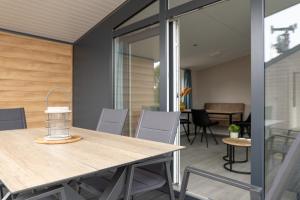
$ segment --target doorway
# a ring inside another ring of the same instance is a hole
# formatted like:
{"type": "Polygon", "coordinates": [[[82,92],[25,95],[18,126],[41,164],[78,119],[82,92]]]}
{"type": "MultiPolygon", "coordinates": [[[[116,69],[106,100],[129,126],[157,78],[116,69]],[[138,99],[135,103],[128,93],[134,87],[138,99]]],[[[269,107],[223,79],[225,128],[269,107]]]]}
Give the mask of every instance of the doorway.
{"type": "MultiPolygon", "coordinates": [[[[180,131],[178,138],[178,144],[188,147],[179,154],[178,165],[181,177],[186,166],[192,166],[244,182],[250,183],[251,175],[250,161],[251,153],[250,149],[247,163],[233,164],[233,172],[224,168],[227,146],[222,140],[230,135],[228,129],[229,125],[246,121],[250,115],[251,105],[251,80],[250,43],[251,39],[250,16],[250,0],[232,0],[228,1],[221,1],[192,12],[181,15],[173,19],[171,27],[173,34],[173,55],[178,58],[172,61],[174,66],[178,72],[178,90],[180,105],[180,109],[182,113],[180,131]],[[195,134],[195,125],[190,109],[200,110],[204,109],[208,114],[208,120],[214,123],[211,127],[199,127],[195,134]],[[229,115],[230,111],[235,114],[229,115]],[[219,111],[214,113],[210,111],[219,111]],[[204,134],[206,128],[207,134],[204,134]],[[239,8],[238,12],[235,8],[239,8]]],[[[250,199],[249,193],[236,189],[204,179],[200,179],[196,177],[191,177],[189,192],[197,196],[215,199],[250,199]]],[[[238,137],[251,141],[251,120],[246,127],[242,127],[243,134],[238,137]]],[[[235,148],[235,160],[244,160],[247,154],[245,152],[248,148],[235,148]]]]}

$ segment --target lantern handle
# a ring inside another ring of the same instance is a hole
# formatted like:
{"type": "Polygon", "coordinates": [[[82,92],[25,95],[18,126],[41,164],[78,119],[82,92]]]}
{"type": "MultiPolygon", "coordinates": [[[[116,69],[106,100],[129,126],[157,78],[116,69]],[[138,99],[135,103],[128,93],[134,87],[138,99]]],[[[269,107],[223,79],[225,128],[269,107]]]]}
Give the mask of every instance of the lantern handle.
{"type": "Polygon", "coordinates": [[[68,97],[69,99],[68,93],[71,93],[65,88],[60,87],[56,87],[51,89],[50,89],[45,99],[46,105],[46,110],[48,108],[49,102],[49,96],[55,91],[56,91],[60,90],[62,93],[63,91],[67,98],[68,97]]]}

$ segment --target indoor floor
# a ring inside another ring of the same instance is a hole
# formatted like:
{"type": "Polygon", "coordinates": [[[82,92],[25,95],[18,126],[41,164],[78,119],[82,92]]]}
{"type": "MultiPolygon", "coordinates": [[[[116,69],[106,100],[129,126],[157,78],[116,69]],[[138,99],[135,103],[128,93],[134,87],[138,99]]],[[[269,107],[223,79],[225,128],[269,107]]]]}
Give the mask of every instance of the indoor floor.
{"type": "MultiPolygon", "coordinates": [[[[250,183],[250,175],[239,174],[227,171],[223,167],[224,162],[223,157],[226,153],[226,145],[222,143],[222,136],[216,137],[219,143],[217,146],[211,137],[208,138],[209,145],[207,149],[204,139],[202,144],[200,141],[201,137],[198,135],[196,139],[192,145],[189,144],[187,140],[185,135],[181,135],[181,144],[187,147],[185,150],[181,151],[181,173],[182,175],[186,166],[191,166],[227,177],[244,182],[250,183]]],[[[245,200],[249,199],[249,194],[242,190],[237,189],[233,187],[218,183],[210,181],[204,178],[198,177],[192,175],[189,182],[188,190],[194,194],[201,196],[208,197],[212,199],[219,200],[245,200]]],[[[237,164],[232,167],[236,170],[245,171],[250,171],[250,161],[246,162],[248,163],[237,164]]],[[[245,148],[240,149],[236,148],[236,159],[241,160],[245,159],[245,148]]],[[[192,133],[191,139],[194,135],[192,133]]]]}

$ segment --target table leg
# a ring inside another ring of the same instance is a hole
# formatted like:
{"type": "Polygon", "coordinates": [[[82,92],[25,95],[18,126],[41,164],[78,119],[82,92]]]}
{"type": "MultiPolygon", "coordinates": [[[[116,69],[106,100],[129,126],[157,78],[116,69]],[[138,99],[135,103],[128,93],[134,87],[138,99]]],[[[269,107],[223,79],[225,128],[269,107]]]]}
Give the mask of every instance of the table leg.
{"type": "Polygon", "coordinates": [[[229,161],[229,154],[230,148],[228,144],[226,146],[226,154],[227,155],[223,156],[223,160],[228,161],[229,161]]]}
{"type": "Polygon", "coordinates": [[[233,164],[235,161],[235,148],[236,147],[232,146],[232,156],[233,154],[232,159],[233,164]]]}
{"type": "Polygon", "coordinates": [[[232,167],[233,159],[232,160],[233,156],[232,153],[233,155],[233,150],[231,145],[229,145],[230,150],[229,153],[229,159],[230,171],[232,171],[232,167]]]}
{"type": "Polygon", "coordinates": [[[227,170],[231,172],[242,174],[251,174],[251,172],[240,171],[236,170],[233,169],[233,164],[238,163],[243,163],[248,162],[248,152],[249,148],[247,146],[246,151],[246,159],[244,160],[235,160],[235,147],[227,144],[227,155],[229,156],[224,156],[223,159],[228,162],[224,163],[223,167],[227,170]]]}
{"type": "Polygon", "coordinates": [[[227,152],[226,157],[228,158],[229,157],[229,153],[230,149],[229,145],[227,145],[227,152]]]}
{"type": "Polygon", "coordinates": [[[190,135],[190,114],[188,111],[187,116],[187,118],[188,122],[187,127],[188,131],[187,129],[188,135],[189,137],[190,135]]]}
{"type": "Polygon", "coordinates": [[[6,194],[2,199],[2,200],[6,200],[10,198],[11,197],[11,193],[10,192],[6,193],[6,194]]]}
{"type": "Polygon", "coordinates": [[[128,170],[127,167],[120,167],[122,168],[118,168],[117,172],[116,172],[108,186],[103,193],[99,199],[100,200],[117,200],[119,199],[125,185],[127,173],[128,170]]]}

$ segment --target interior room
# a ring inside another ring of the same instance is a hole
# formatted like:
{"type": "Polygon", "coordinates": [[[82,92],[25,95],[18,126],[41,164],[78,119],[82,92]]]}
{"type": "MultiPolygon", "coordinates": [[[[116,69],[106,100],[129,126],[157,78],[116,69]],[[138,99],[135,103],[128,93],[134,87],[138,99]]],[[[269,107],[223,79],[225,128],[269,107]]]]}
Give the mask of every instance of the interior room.
{"type": "MultiPolygon", "coordinates": [[[[245,122],[250,114],[251,106],[251,72],[250,49],[250,0],[232,0],[218,3],[211,5],[199,10],[181,16],[176,19],[178,23],[180,31],[180,63],[181,109],[182,113],[181,120],[181,144],[187,147],[186,151],[181,152],[180,158],[181,162],[181,174],[186,166],[190,165],[245,182],[250,182],[250,174],[244,174],[231,172],[223,168],[224,162],[223,158],[226,154],[226,144],[221,140],[230,136],[229,125],[234,124],[240,125],[241,121],[245,122]],[[189,113],[190,109],[204,109],[210,112],[224,112],[221,114],[209,114],[209,120],[218,123],[210,127],[217,140],[218,145],[208,130],[208,144],[207,146],[205,136],[202,136],[203,129],[197,130],[197,135],[195,138],[195,123],[191,113],[189,113]],[[229,115],[224,115],[228,112],[237,112],[233,115],[231,121],[229,115]],[[233,14],[234,6],[239,6],[239,11],[233,14]],[[189,87],[190,91],[184,92],[189,87]]],[[[214,199],[219,199],[219,193],[211,194],[211,190],[219,185],[210,184],[203,187],[204,182],[191,178],[190,189],[193,193],[208,196],[214,199]]],[[[250,159],[248,162],[234,165],[233,169],[239,172],[250,172],[250,159]]],[[[249,123],[244,129],[239,131],[239,137],[251,138],[250,132],[251,126],[250,120],[248,118],[249,123]]],[[[233,196],[239,196],[239,199],[248,199],[250,198],[241,191],[232,189],[233,194],[223,198],[232,199],[233,196]]],[[[245,159],[245,148],[236,148],[236,159],[241,160],[245,159]]],[[[224,190],[231,190],[225,187],[224,190]]]]}

